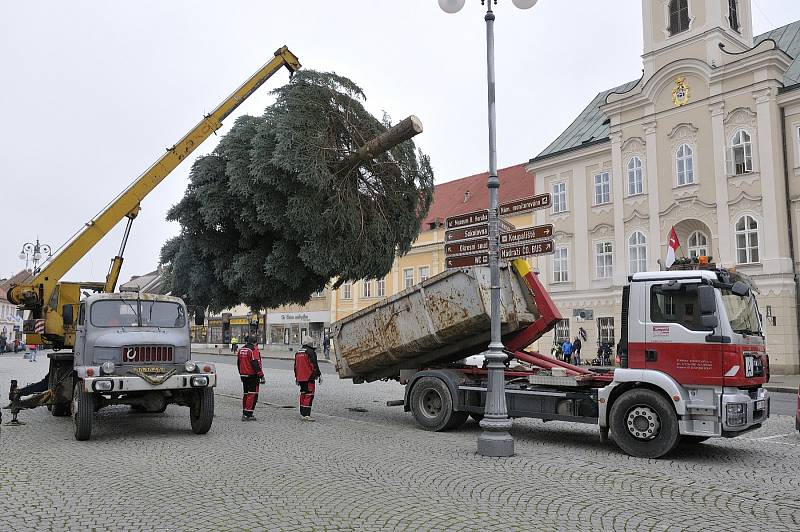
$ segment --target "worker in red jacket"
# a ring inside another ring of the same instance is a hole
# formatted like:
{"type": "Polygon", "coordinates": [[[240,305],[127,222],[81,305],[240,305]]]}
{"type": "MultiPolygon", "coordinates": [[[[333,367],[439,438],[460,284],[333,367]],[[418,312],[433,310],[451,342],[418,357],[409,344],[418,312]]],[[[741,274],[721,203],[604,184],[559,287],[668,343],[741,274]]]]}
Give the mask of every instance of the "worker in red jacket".
{"type": "Polygon", "coordinates": [[[255,421],[254,412],[258,397],[259,389],[259,385],[265,383],[264,373],[259,350],[255,338],[249,335],[245,339],[245,345],[237,350],[237,364],[243,387],[243,402],[242,421],[255,421]]]}
{"type": "Polygon", "coordinates": [[[300,387],[299,406],[302,419],[306,421],[315,421],[311,416],[311,409],[313,401],[315,389],[315,382],[317,379],[322,380],[315,349],[316,345],[316,340],[310,336],[304,336],[302,339],[302,347],[295,355],[294,370],[296,382],[300,387]]]}

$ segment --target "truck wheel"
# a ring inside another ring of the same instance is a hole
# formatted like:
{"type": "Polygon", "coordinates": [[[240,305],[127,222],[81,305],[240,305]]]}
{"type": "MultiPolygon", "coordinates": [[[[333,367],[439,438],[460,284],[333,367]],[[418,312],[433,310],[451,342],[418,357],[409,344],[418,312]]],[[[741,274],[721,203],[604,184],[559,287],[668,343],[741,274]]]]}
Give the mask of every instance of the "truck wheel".
{"type": "MultiPolygon", "coordinates": [[[[53,405],[48,405],[48,409],[54,417],[65,417],[70,415],[71,411],[71,405],[69,401],[62,400],[61,392],[64,386],[63,382],[59,385],[58,389],[54,389],[55,385],[63,376],[66,369],[55,363],[51,359],[50,366],[48,388],[54,392],[53,405]]],[[[64,382],[70,383],[71,379],[64,379],[64,382]]]]}
{"type": "Polygon", "coordinates": [[[73,400],[71,406],[72,413],[75,425],[75,439],[79,441],[89,440],[92,431],[93,417],[95,411],[93,395],[84,391],[82,381],[77,381],[73,389],[73,400]]]}
{"type": "Polygon", "coordinates": [[[190,408],[190,416],[192,431],[196,434],[206,434],[210,429],[213,421],[214,411],[214,394],[212,388],[204,388],[197,391],[194,403],[190,408]]]}
{"type": "Polygon", "coordinates": [[[415,383],[410,396],[412,413],[421,427],[430,431],[441,431],[453,429],[463,424],[469,415],[467,412],[454,412],[453,407],[453,402],[450,391],[446,385],[440,379],[433,377],[423,377],[415,383]]]}
{"type": "Polygon", "coordinates": [[[629,455],[645,458],[658,458],[672,451],[678,443],[680,438],[677,415],[672,405],[660,393],[647,389],[635,389],[626,392],[614,402],[610,415],[610,424],[612,436],[616,444],[629,455]]]}

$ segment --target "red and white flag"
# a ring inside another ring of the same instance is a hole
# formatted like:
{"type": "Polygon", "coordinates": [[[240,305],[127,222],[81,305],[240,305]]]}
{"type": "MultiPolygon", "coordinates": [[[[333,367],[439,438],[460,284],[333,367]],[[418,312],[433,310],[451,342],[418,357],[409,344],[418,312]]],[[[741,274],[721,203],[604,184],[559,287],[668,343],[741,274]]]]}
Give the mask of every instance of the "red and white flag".
{"type": "Polygon", "coordinates": [[[672,227],[669,235],[668,244],[667,254],[666,259],[666,267],[668,268],[672,266],[676,259],[676,252],[680,245],[675,229],[672,227]]]}

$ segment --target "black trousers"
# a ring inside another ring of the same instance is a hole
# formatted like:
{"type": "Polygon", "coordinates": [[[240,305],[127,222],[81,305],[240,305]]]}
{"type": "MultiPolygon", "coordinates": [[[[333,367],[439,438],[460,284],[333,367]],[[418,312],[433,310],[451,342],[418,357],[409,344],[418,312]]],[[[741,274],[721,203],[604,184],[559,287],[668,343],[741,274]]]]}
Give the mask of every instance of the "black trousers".
{"type": "Polygon", "coordinates": [[[252,375],[254,376],[241,376],[243,388],[243,416],[252,417],[257,402],[260,384],[260,380],[258,376],[252,375]]]}

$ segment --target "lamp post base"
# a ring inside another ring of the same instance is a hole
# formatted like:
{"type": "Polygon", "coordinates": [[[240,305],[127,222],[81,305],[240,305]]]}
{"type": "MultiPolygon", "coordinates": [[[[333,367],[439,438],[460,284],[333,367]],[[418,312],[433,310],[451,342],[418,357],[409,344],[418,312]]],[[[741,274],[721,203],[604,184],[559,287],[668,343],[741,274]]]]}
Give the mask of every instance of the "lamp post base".
{"type": "Polygon", "coordinates": [[[510,457],[514,455],[514,441],[511,435],[506,431],[497,432],[490,430],[485,430],[478,436],[477,447],[477,452],[481,455],[491,457],[510,457]]]}

